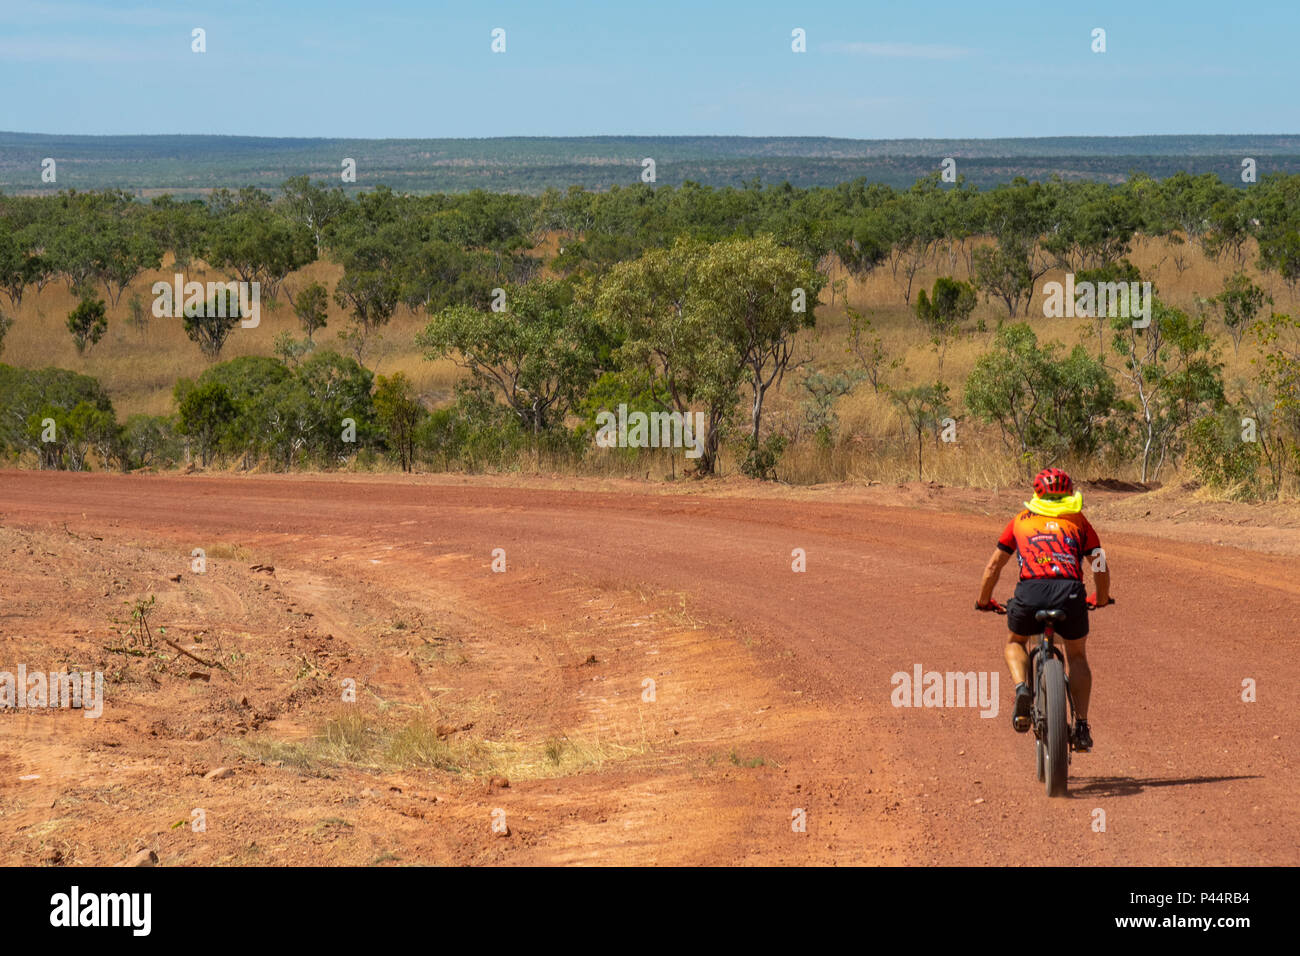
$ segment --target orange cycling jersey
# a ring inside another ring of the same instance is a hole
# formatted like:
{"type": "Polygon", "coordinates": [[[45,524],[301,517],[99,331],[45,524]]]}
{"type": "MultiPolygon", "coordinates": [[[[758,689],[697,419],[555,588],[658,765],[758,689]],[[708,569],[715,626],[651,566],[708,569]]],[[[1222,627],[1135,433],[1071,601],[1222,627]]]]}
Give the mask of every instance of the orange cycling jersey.
{"type": "Polygon", "coordinates": [[[1051,517],[1024,510],[1011,520],[999,539],[997,547],[1004,552],[1017,554],[1020,570],[1020,579],[1063,579],[1082,580],[1082,556],[1095,554],[1101,548],[1097,533],[1081,512],[1051,517]]]}

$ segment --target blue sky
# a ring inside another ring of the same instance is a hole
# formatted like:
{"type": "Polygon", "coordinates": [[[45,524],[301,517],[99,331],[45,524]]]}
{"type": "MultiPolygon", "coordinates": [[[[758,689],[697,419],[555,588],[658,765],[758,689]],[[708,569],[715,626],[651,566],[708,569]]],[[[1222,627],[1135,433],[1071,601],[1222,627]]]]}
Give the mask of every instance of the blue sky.
{"type": "Polygon", "coordinates": [[[822,135],[860,138],[1127,135],[1182,133],[1296,133],[1300,3],[1144,2],[839,2],[723,2],[662,0],[546,3],[293,0],[0,0],[0,130],[87,134],[186,133],[350,137],[467,137],[513,135],[822,135]],[[206,29],[207,53],[190,52],[192,28],[206,29]],[[806,30],[807,53],[791,53],[791,29],[806,30]],[[491,53],[491,30],[506,29],[506,53],[491,53]],[[1105,54],[1090,51],[1094,27],[1107,30],[1105,54]]]}

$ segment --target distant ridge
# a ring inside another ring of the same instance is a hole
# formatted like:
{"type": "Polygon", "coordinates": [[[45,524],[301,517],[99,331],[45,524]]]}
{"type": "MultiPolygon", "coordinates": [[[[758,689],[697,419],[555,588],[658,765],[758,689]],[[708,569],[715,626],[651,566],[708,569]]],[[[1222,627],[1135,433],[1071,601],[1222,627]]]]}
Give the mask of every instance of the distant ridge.
{"type": "Polygon", "coordinates": [[[945,156],[957,159],[959,174],[983,189],[1020,176],[1032,179],[1064,178],[1119,182],[1136,169],[1161,179],[1176,172],[1211,173],[1238,185],[1242,158],[1256,158],[1261,176],[1273,172],[1300,173],[1300,134],[868,140],[819,137],[638,136],[397,139],[284,138],[193,135],[93,136],[0,132],[0,191],[36,194],[66,189],[120,188],[140,194],[197,194],[216,188],[275,187],[291,176],[305,174],[338,181],[343,158],[356,159],[358,174],[354,190],[384,184],[403,192],[487,190],[532,193],[575,185],[598,190],[640,182],[643,158],[654,158],[657,185],[678,185],[688,180],[711,186],[739,186],[756,179],[767,185],[826,186],[859,178],[903,188],[937,169],[945,156]],[[48,156],[57,160],[57,184],[41,184],[41,161],[48,156]]]}

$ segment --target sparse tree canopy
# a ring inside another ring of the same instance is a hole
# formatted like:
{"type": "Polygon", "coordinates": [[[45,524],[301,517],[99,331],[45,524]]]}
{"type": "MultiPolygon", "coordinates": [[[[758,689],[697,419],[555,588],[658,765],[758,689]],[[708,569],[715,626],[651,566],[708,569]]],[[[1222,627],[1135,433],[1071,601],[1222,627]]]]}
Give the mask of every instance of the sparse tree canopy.
{"type": "Polygon", "coordinates": [[[546,280],[520,287],[506,288],[504,311],[482,311],[466,306],[450,306],[434,316],[416,339],[429,358],[449,357],[469,371],[474,381],[494,390],[528,430],[537,435],[563,418],[597,376],[603,343],[602,331],[574,299],[572,289],[564,282],[546,280]]]}
{"type": "Polygon", "coordinates": [[[237,297],[225,290],[200,307],[186,308],[183,317],[183,326],[187,336],[198,345],[203,355],[210,360],[216,360],[220,355],[228,336],[243,318],[237,297]]]}
{"type": "Polygon", "coordinates": [[[949,339],[969,317],[977,302],[977,293],[972,285],[947,277],[939,277],[934,284],[932,297],[927,297],[925,290],[921,290],[916,306],[917,316],[931,335],[939,356],[939,369],[941,370],[949,339]]]}
{"type": "Polygon", "coordinates": [[[193,441],[197,448],[201,462],[205,467],[210,463],[217,449],[236,420],[237,410],[225,386],[215,381],[197,385],[182,378],[177,384],[175,391],[179,414],[178,425],[180,433],[193,441]]]}
{"type": "Polygon", "coordinates": [[[1273,300],[1243,272],[1237,272],[1225,279],[1222,291],[1212,300],[1222,316],[1225,328],[1233,342],[1234,351],[1238,349],[1244,333],[1254,322],[1266,303],[1271,305],[1273,300]]]}
{"type": "Polygon", "coordinates": [[[1112,349],[1120,359],[1119,373],[1132,389],[1139,417],[1141,481],[1158,476],[1167,460],[1182,450],[1183,429],[1199,415],[1219,410],[1224,399],[1221,370],[1211,338],[1205,331],[1205,318],[1193,318],[1182,311],[1155,300],[1149,325],[1137,328],[1128,317],[1113,317],[1112,349]]]}
{"type": "Polygon", "coordinates": [[[243,189],[237,196],[221,189],[212,199],[213,220],[209,228],[205,255],[210,265],[220,269],[233,271],[242,282],[260,282],[263,294],[274,300],[280,283],[287,275],[315,259],[315,244],[307,227],[288,218],[271,205],[269,197],[255,189],[243,189]]]}
{"type": "Polygon", "coordinates": [[[67,319],[67,326],[73,337],[78,354],[82,354],[99,342],[107,328],[105,303],[101,299],[83,298],[67,319]]]}
{"type": "Polygon", "coordinates": [[[948,413],[949,388],[945,383],[937,382],[931,385],[924,385],[906,389],[891,391],[890,397],[916,435],[917,447],[917,481],[923,480],[923,435],[926,430],[936,430],[948,413]]]}
{"type": "Polygon", "coordinates": [[[655,250],[612,269],[600,283],[596,309],[616,339],[622,339],[619,360],[644,367],[663,384],[675,408],[684,413],[693,405],[705,405],[709,430],[699,467],[702,474],[712,473],[716,459],[719,428],[737,399],[741,382],[751,385],[750,442],[757,445],[765,394],[789,366],[795,333],[813,325],[817,298],[826,280],[808,262],[792,250],[782,248],[769,236],[748,240],[729,240],[712,244],[682,239],[666,250],[655,250]]]}
{"type": "Polygon", "coordinates": [[[312,340],[315,332],[327,325],[329,292],[326,286],[314,280],[292,297],[293,309],[308,340],[312,340]]]}
{"type": "Polygon", "coordinates": [[[413,464],[416,428],[427,413],[423,406],[415,399],[411,385],[405,374],[400,371],[387,378],[381,376],[377,378],[374,402],[377,423],[384,434],[390,449],[396,453],[403,471],[410,472],[413,464]]]}
{"type": "Polygon", "coordinates": [[[1036,335],[1026,323],[1004,326],[995,337],[992,349],[979,358],[965,385],[965,405],[976,418],[998,426],[1006,443],[1015,451],[1027,474],[1045,465],[1059,462],[1067,456],[1086,457],[1096,452],[1108,436],[1107,425],[1111,415],[1122,408],[1115,385],[1105,367],[1078,345],[1063,359],[1056,344],[1040,346],[1036,335]]]}

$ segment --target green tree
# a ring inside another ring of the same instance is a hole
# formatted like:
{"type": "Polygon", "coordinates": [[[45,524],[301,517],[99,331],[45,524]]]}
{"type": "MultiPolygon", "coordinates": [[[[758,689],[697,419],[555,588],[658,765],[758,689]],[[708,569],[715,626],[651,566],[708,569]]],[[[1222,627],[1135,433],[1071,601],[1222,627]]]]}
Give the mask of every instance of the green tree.
{"type": "Polygon", "coordinates": [[[70,194],[60,194],[58,206],[50,211],[46,249],[54,271],[63,277],[70,292],[82,299],[92,294],[100,250],[97,246],[97,237],[106,226],[105,215],[100,198],[95,194],[70,194]]]}
{"type": "Polygon", "coordinates": [[[911,190],[886,203],[881,212],[888,220],[887,234],[892,238],[893,274],[897,280],[900,268],[903,274],[902,287],[905,304],[910,305],[916,275],[930,260],[944,233],[941,211],[944,196],[939,185],[938,172],[917,182],[911,190]]]}
{"type": "Polygon", "coordinates": [[[489,466],[500,466],[511,460],[529,446],[532,436],[522,429],[518,417],[506,406],[496,401],[486,387],[464,379],[456,384],[456,400],[451,406],[438,409],[421,421],[416,433],[415,444],[423,453],[436,457],[440,456],[447,468],[456,461],[473,472],[489,466]]]}
{"type": "Polygon", "coordinates": [[[1257,321],[1253,330],[1258,339],[1262,354],[1257,363],[1260,367],[1260,382],[1265,393],[1251,404],[1261,425],[1263,450],[1274,478],[1273,483],[1275,490],[1282,487],[1288,462],[1293,468],[1300,468],[1300,320],[1286,314],[1272,313],[1268,319],[1257,321]]]}
{"type": "Polygon", "coordinates": [[[243,189],[237,196],[220,189],[211,199],[213,221],[209,228],[206,254],[209,264],[218,269],[234,271],[243,282],[258,282],[267,298],[274,300],[281,282],[287,275],[312,261],[315,256],[314,242],[306,226],[288,219],[272,207],[269,197],[257,189],[243,189]]]}
{"type": "Polygon", "coordinates": [[[977,291],[968,283],[941,276],[934,283],[932,295],[928,297],[924,289],[920,291],[915,308],[916,314],[931,336],[939,357],[940,372],[950,338],[969,317],[977,302],[977,291]]]}
{"type": "Polygon", "coordinates": [[[1247,205],[1234,192],[1226,192],[1220,200],[1215,202],[1208,213],[1209,227],[1202,233],[1202,245],[1206,253],[1216,260],[1228,254],[1238,269],[1244,264],[1247,244],[1252,233],[1247,205]]]}
{"type": "Polygon", "coordinates": [[[1061,359],[1059,344],[1040,345],[1029,324],[1017,323],[1000,328],[989,352],[979,358],[965,385],[965,406],[979,420],[997,425],[1007,446],[1013,449],[1028,475],[1040,464],[1053,464],[1068,455],[1086,459],[1118,437],[1110,416],[1126,409],[1118,398],[1116,385],[1101,362],[1090,357],[1081,345],[1061,359]]]}
{"type": "Polygon", "coordinates": [[[72,433],[70,418],[73,408],[82,407],[80,404],[71,408],[64,408],[51,404],[45,404],[29,417],[25,424],[25,444],[35,450],[40,470],[80,470],[80,465],[70,453],[72,433]]]}
{"type": "Polygon", "coordinates": [[[304,226],[311,235],[317,258],[322,254],[328,229],[343,217],[347,210],[347,201],[340,187],[329,189],[318,183],[313,183],[306,174],[285,181],[282,187],[286,209],[290,218],[304,226]]]}
{"type": "Polygon", "coordinates": [[[401,286],[398,275],[387,269],[350,269],[346,267],[344,274],[337,284],[334,297],[340,307],[349,309],[354,328],[349,332],[340,332],[340,338],[352,348],[359,363],[372,334],[389,323],[398,305],[401,286]]]}
{"type": "Polygon", "coordinates": [[[949,414],[948,404],[949,387],[941,382],[937,382],[932,385],[924,385],[902,390],[891,390],[890,397],[916,435],[917,447],[918,481],[923,480],[923,436],[926,430],[936,431],[944,418],[949,414]]]}
{"type": "Polygon", "coordinates": [[[1211,300],[1220,314],[1234,346],[1234,352],[1238,351],[1243,334],[1256,320],[1265,303],[1272,304],[1273,300],[1243,272],[1238,272],[1225,279],[1222,291],[1211,300]]]}
{"type": "Polygon", "coordinates": [[[1008,318],[1013,317],[1022,300],[1026,300],[1032,295],[1033,281],[1027,250],[1000,240],[995,245],[978,247],[973,253],[973,273],[976,286],[991,299],[996,298],[1002,301],[1007,309],[1008,318]]]}
{"type": "Polygon", "coordinates": [[[66,417],[81,403],[112,414],[112,403],[96,379],[63,369],[19,369],[0,364],[0,448],[20,453],[29,452],[37,456],[43,467],[64,467],[66,427],[56,427],[55,443],[46,443],[43,419],[52,417],[57,425],[66,425],[66,417]]]}
{"type": "Polygon", "coordinates": [[[1300,282],[1300,230],[1293,229],[1280,235],[1271,236],[1261,242],[1261,262],[1265,268],[1278,273],[1283,279],[1294,295],[1297,286],[1300,282]]]}
{"type": "Polygon", "coordinates": [[[332,467],[355,455],[358,449],[373,442],[375,415],[372,395],[374,374],[352,358],[343,356],[334,351],[322,349],[313,352],[294,372],[294,378],[303,392],[296,427],[322,463],[332,467]],[[350,419],[351,427],[344,425],[350,419]]]}
{"type": "Polygon", "coordinates": [[[472,381],[496,392],[535,438],[564,419],[599,372],[598,360],[603,344],[601,330],[575,300],[567,283],[546,279],[526,286],[506,288],[505,311],[482,311],[466,306],[450,306],[436,313],[416,339],[428,359],[448,357],[470,373],[472,381]]]}
{"type": "Polygon", "coordinates": [[[84,354],[86,350],[98,343],[107,329],[106,309],[104,301],[87,297],[82,299],[77,306],[69,315],[67,321],[67,328],[72,335],[79,355],[84,354]]]}
{"type": "Polygon", "coordinates": [[[199,376],[198,386],[220,385],[231,404],[233,415],[221,430],[219,443],[221,450],[242,455],[244,469],[249,468],[266,453],[274,453],[274,427],[272,421],[278,410],[277,404],[283,397],[278,387],[293,376],[281,361],[265,356],[243,356],[210,366],[199,376]]]}
{"type": "Polygon", "coordinates": [[[243,317],[237,297],[228,290],[223,290],[202,306],[186,306],[183,316],[183,327],[187,337],[198,345],[202,354],[210,361],[218,359],[230,334],[243,317]]]}
{"type": "Polygon", "coordinates": [[[158,248],[172,252],[174,269],[184,272],[190,268],[194,259],[200,256],[208,240],[208,231],[212,225],[212,215],[207,204],[201,199],[178,201],[171,194],[153,198],[144,216],[144,227],[158,248]]]}
{"type": "Polygon", "coordinates": [[[403,471],[411,472],[414,455],[416,431],[421,421],[427,414],[423,406],[415,399],[411,384],[403,372],[398,371],[388,378],[381,376],[376,379],[374,405],[377,422],[388,443],[390,449],[397,453],[403,471]]]}
{"type": "Polygon", "coordinates": [[[1214,172],[1195,177],[1183,170],[1159,182],[1159,205],[1157,215],[1160,220],[1177,228],[1186,242],[1198,242],[1208,226],[1211,209],[1229,190],[1214,172]]]}
{"type": "Polygon", "coordinates": [[[22,225],[16,218],[0,217],[0,287],[6,292],[15,308],[20,308],[26,286],[35,284],[44,285],[43,279],[52,271],[47,258],[41,254],[41,244],[37,234],[39,229],[33,224],[22,225]]]}
{"type": "Polygon", "coordinates": [[[615,357],[625,367],[640,367],[660,383],[673,408],[686,415],[693,403],[705,405],[708,430],[698,468],[701,475],[715,471],[721,426],[734,408],[742,382],[748,381],[752,392],[749,444],[758,447],[764,396],[789,367],[796,332],[813,326],[815,303],[825,280],[798,252],[780,247],[770,236],[710,243],[681,238],[668,249],[651,250],[635,260],[614,266],[600,281],[596,301],[597,314],[606,325],[611,339],[621,343],[615,357]]]}
{"type": "Polygon", "coordinates": [[[1105,360],[1105,336],[1115,318],[1119,317],[1121,302],[1129,302],[1132,314],[1132,295],[1133,283],[1140,283],[1142,279],[1140,272],[1127,258],[1117,262],[1110,262],[1096,268],[1080,270],[1076,275],[1076,287],[1083,283],[1091,283],[1096,291],[1095,298],[1100,300],[1103,288],[1106,293],[1107,308],[1104,315],[1099,306],[1101,301],[1094,301],[1092,318],[1095,324],[1098,338],[1098,359],[1105,360]],[[1117,291],[1120,286],[1127,287],[1127,292],[1122,294],[1117,291]]]}
{"type": "MultiPolygon", "coordinates": [[[[988,259],[989,253],[984,253],[984,283],[995,282],[1005,294],[1015,295],[1023,281],[1028,283],[1023,290],[1024,314],[1028,315],[1037,283],[1055,264],[1056,257],[1043,244],[1044,237],[1057,234],[1062,225],[1063,194],[1058,184],[1033,182],[1019,177],[980,196],[978,204],[982,229],[997,240],[996,259],[988,259]]],[[[972,274],[979,280],[972,254],[972,274]]]]}
{"type": "Polygon", "coordinates": [[[740,359],[751,390],[750,443],[758,445],[764,400],[770,387],[780,383],[792,358],[795,336],[802,330],[814,328],[816,302],[826,280],[808,260],[793,250],[779,246],[770,235],[751,239],[729,240],[709,245],[701,261],[698,287],[698,307],[710,311],[740,359]]]}
{"type": "Polygon", "coordinates": [[[652,249],[636,259],[613,266],[599,281],[595,311],[612,341],[620,343],[614,357],[623,369],[642,368],[652,380],[660,383],[672,408],[686,416],[694,406],[704,406],[707,432],[696,473],[707,476],[716,470],[721,425],[736,405],[745,368],[736,341],[698,294],[700,270],[707,244],[681,237],[668,249],[652,249]]]}
{"type": "Polygon", "coordinates": [[[274,356],[290,368],[296,367],[303,357],[311,352],[314,348],[314,344],[309,337],[299,341],[288,331],[281,331],[275,338],[272,351],[274,356]]]}
{"type": "Polygon", "coordinates": [[[413,311],[424,310],[432,314],[450,305],[467,305],[482,309],[490,306],[494,289],[502,286],[508,275],[512,281],[524,277],[518,268],[519,259],[504,252],[479,249],[465,249],[452,240],[432,238],[407,251],[397,270],[401,280],[400,300],[413,311]]]}
{"type": "Polygon", "coordinates": [[[1139,212],[1132,195],[1118,188],[1099,183],[1084,182],[1068,187],[1058,180],[1049,187],[1058,194],[1059,227],[1044,237],[1043,247],[1057,257],[1062,268],[1077,273],[1085,269],[1099,268],[1116,261],[1129,253],[1131,242],[1140,224],[1139,212]]]}
{"type": "Polygon", "coordinates": [[[1135,396],[1141,444],[1141,481],[1158,476],[1168,458],[1179,453],[1183,429],[1195,418],[1220,408],[1224,399],[1220,364],[1215,361],[1212,338],[1205,330],[1205,318],[1194,319],[1183,312],[1155,300],[1150,321],[1145,327],[1136,326],[1128,317],[1113,317],[1112,349],[1120,358],[1119,374],[1127,381],[1135,396]]]}
{"type": "Polygon", "coordinates": [[[128,469],[164,467],[174,464],[180,459],[181,451],[173,423],[169,417],[143,414],[134,414],[128,417],[122,428],[122,443],[125,455],[124,467],[128,469]]]}
{"type": "Polygon", "coordinates": [[[327,287],[318,281],[313,281],[291,297],[292,307],[308,340],[312,340],[315,332],[327,325],[329,294],[327,287]]]}
{"type": "Polygon", "coordinates": [[[71,470],[86,470],[89,452],[93,451],[102,466],[110,467],[121,462],[123,456],[121,430],[111,409],[105,409],[83,401],[73,408],[67,418],[66,429],[66,446],[71,470]]]}
{"type": "Polygon", "coordinates": [[[177,384],[174,392],[178,407],[178,432],[196,445],[202,466],[209,465],[236,419],[237,410],[225,386],[215,381],[197,385],[182,378],[177,384]]]}
{"type": "Polygon", "coordinates": [[[812,431],[819,446],[829,448],[833,443],[840,421],[834,410],[834,405],[838,399],[851,391],[860,381],[869,376],[862,370],[854,369],[837,373],[830,373],[810,368],[799,383],[808,395],[802,407],[804,422],[812,431]]]}
{"type": "Polygon", "coordinates": [[[1219,414],[1204,416],[1191,423],[1188,429],[1188,445],[1187,462],[1204,484],[1214,488],[1233,490],[1240,497],[1251,497],[1257,492],[1260,481],[1261,445],[1256,441],[1244,441],[1241,436],[1241,411],[1226,406],[1219,414]]]}
{"type": "Polygon", "coordinates": [[[882,337],[875,331],[871,321],[846,302],[844,308],[849,320],[848,340],[847,351],[858,359],[863,376],[870,382],[874,393],[878,394],[882,384],[882,377],[885,371],[895,369],[901,365],[901,358],[890,359],[884,345],[882,337]]]}
{"type": "Polygon", "coordinates": [[[161,249],[151,235],[147,232],[139,215],[111,220],[99,237],[95,263],[95,273],[104,286],[113,306],[117,305],[126,287],[145,270],[158,268],[161,264],[161,249]]]}

